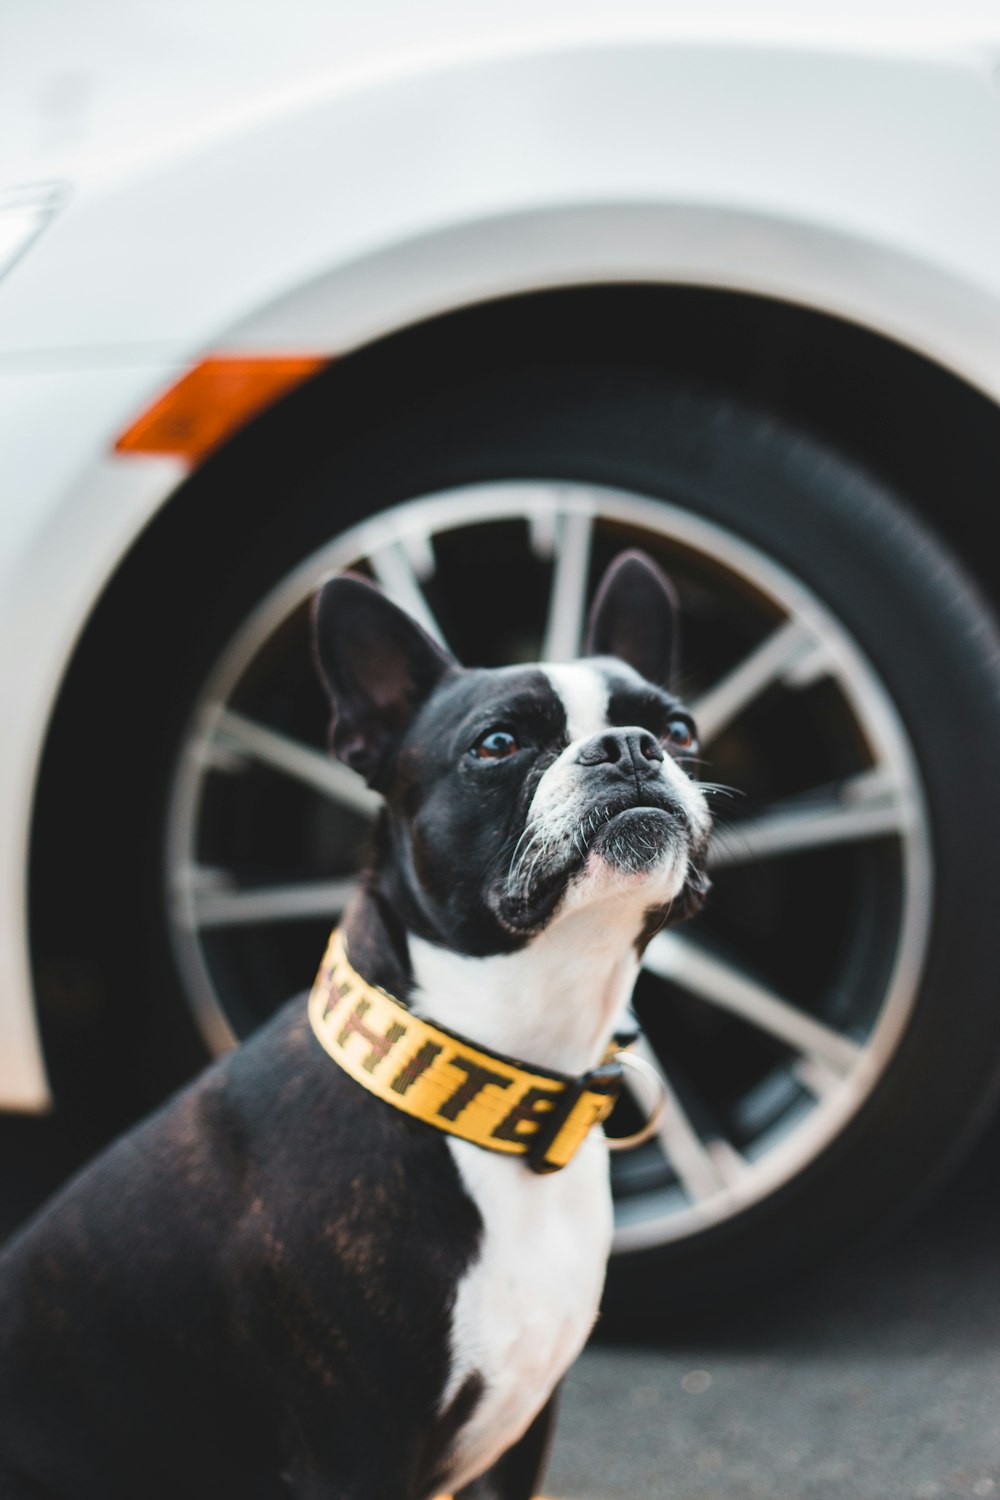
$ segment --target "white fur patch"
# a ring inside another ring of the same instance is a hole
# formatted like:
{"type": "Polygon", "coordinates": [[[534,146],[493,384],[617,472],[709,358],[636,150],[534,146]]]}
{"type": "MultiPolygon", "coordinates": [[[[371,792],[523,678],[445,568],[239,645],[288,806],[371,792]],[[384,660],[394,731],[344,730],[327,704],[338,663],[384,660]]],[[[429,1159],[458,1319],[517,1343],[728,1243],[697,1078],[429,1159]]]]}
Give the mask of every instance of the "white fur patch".
{"type": "Polygon", "coordinates": [[[567,1167],[553,1176],[538,1176],[520,1163],[459,1140],[448,1141],[465,1185],[483,1217],[482,1254],[460,1284],[451,1322],[452,1368],[444,1399],[444,1410],[473,1372],[485,1382],[481,1400],[457,1436],[449,1461],[448,1483],[454,1492],[485,1470],[525,1432],[583,1346],[595,1319],[613,1230],[606,1145],[596,1134],[587,1140],[567,1167]]]}
{"type": "Polygon", "coordinates": [[[639,967],[634,945],[649,898],[640,884],[630,892],[619,882],[596,911],[575,912],[549,926],[520,951],[480,958],[460,955],[411,935],[408,944],[415,985],[409,1001],[414,1012],[493,1050],[519,1058],[529,1065],[570,1073],[582,1072],[599,1062],[629,1000],[639,967]]]}
{"type": "Polygon", "coordinates": [[[571,742],[588,738],[608,726],[609,687],[603,673],[596,667],[583,663],[554,665],[545,664],[541,668],[562,703],[566,714],[568,738],[571,742]]]}
{"type": "MultiPolygon", "coordinates": [[[[606,1144],[596,1130],[562,1172],[540,1177],[518,1161],[451,1138],[448,1143],[467,1189],[484,1221],[480,1253],[458,1286],[451,1327],[451,1371],[441,1408],[445,1411],[468,1377],[477,1373],[484,1383],[481,1399],[455,1440],[447,1478],[453,1491],[481,1472],[524,1433],[584,1344],[597,1310],[611,1238],[612,1216],[606,1144]]],[[[591,908],[551,925],[519,952],[476,959],[456,954],[411,936],[408,943],[414,982],[412,1009],[485,1045],[537,1065],[577,1073],[599,1062],[631,993],[638,967],[634,944],[642,909],[635,892],[617,889],[596,916],[591,908]]]]}

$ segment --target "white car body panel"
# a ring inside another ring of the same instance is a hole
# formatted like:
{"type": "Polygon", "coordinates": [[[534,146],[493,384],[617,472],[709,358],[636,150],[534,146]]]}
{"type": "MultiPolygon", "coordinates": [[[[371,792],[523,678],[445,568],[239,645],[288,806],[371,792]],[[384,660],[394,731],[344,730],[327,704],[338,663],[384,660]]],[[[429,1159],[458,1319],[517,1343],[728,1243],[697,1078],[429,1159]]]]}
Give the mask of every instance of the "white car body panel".
{"type": "Polygon", "coordinates": [[[342,354],[371,338],[456,306],[526,289],[602,281],[684,282],[757,292],[839,314],[909,344],[1000,400],[1000,86],[1000,21],[994,8],[956,7],[943,23],[930,6],[841,6],[835,23],[803,4],[749,23],[738,7],[704,4],[685,16],[664,5],[605,6],[549,0],[469,7],[447,0],[369,5],[158,6],[25,4],[8,15],[0,82],[0,185],[62,183],[63,205],[0,282],[0,577],[0,639],[8,730],[0,742],[0,1106],[41,1109],[49,1098],[35,1026],[25,934],[25,876],[32,789],[54,696],[88,612],[136,534],[184,476],[178,461],[111,455],[115,437],[154,396],[205,351],[342,354]]]}

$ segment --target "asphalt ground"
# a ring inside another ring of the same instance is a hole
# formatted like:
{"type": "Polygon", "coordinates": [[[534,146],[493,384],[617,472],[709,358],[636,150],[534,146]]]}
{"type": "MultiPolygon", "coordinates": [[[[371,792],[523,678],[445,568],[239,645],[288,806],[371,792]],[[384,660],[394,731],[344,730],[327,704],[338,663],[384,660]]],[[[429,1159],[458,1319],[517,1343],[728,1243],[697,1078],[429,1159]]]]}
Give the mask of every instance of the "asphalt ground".
{"type": "Polygon", "coordinates": [[[781,1298],[727,1312],[703,1328],[650,1348],[618,1348],[593,1342],[568,1378],[545,1493],[559,1500],[937,1500],[955,1496],[1000,1496],[1000,1129],[995,1125],[955,1181],[903,1229],[845,1266],[835,1267],[781,1298]]]}
{"type": "MultiPolygon", "coordinates": [[[[997,1123],[950,1186],[891,1239],[787,1293],[736,1306],[654,1347],[617,1347],[599,1338],[592,1343],[567,1379],[556,1441],[544,1490],[554,1500],[945,1500],[948,1496],[1000,1496],[1000,1131],[997,1123]]],[[[87,1154],[90,1143],[78,1132],[66,1133],[58,1121],[0,1119],[0,1234],[11,1229],[87,1154]]]]}

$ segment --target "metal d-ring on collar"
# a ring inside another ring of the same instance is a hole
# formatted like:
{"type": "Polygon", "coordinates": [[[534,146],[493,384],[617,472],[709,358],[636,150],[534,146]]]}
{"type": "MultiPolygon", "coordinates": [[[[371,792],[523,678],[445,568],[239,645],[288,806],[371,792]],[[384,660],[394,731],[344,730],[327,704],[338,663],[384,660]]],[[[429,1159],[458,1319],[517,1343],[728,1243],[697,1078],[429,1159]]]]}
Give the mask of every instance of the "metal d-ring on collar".
{"type": "Polygon", "coordinates": [[[640,1078],[653,1085],[655,1097],[651,1111],[645,1123],[638,1131],[624,1137],[607,1137],[608,1150],[615,1152],[632,1149],[644,1143],[657,1133],[665,1108],[667,1099],[667,1086],[661,1074],[646,1060],[622,1049],[615,1054],[615,1060],[627,1070],[631,1068],[640,1078]]]}

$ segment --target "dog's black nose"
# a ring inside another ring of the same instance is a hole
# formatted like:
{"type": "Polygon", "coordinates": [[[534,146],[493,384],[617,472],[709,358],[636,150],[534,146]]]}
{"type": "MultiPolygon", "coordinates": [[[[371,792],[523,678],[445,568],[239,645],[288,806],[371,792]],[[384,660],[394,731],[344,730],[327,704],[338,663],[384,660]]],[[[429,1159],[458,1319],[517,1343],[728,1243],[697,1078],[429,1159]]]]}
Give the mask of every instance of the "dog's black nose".
{"type": "Polygon", "coordinates": [[[578,763],[587,766],[620,764],[624,772],[648,772],[651,764],[663,763],[664,751],[658,739],[648,731],[636,728],[627,728],[603,731],[593,736],[582,745],[577,756],[578,763]]]}

